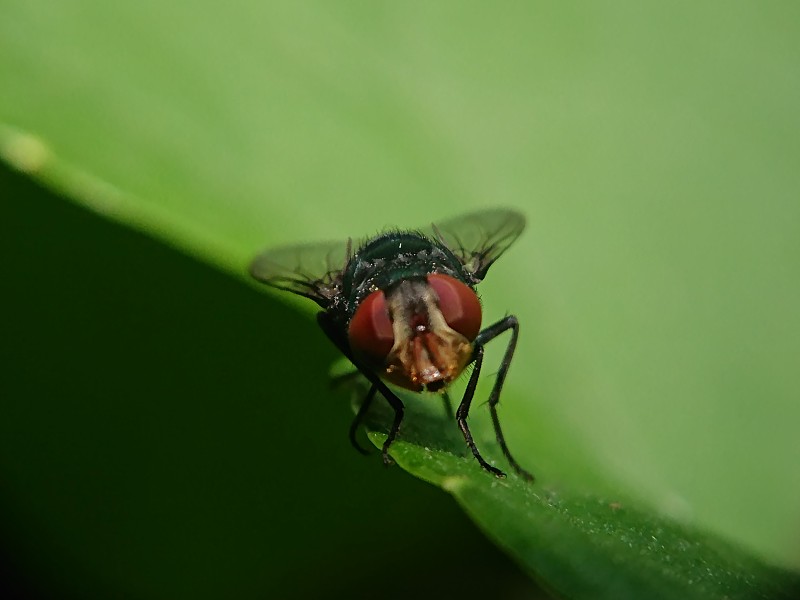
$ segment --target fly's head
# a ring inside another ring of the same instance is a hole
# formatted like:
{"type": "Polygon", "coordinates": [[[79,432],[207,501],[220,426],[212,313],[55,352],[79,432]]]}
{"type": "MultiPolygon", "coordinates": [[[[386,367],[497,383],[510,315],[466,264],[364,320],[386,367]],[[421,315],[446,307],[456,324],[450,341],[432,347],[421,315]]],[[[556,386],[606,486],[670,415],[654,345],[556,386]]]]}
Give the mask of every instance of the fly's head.
{"type": "Polygon", "coordinates": [[[427,276],[402,280],[385,291],[379,290],[373,292],[360,303],[349,325],[348,334],[351,349],[359,359],[394,384],[415,391],[440,391],[460,375],[472,358],[474,340],[480,330],[481,318],[481,305],[474,290],[462,282],[448,275],[434,273],[427,276]]]}
{"type": "Polygon", "coordinates": [[[268,285],[311,299],[321,307],[329,325],[322,328],[337,347],[355,360],[359,369],[368,369],[397,384],[412,390],[441,389],[461,374],[473,357],[475,340],[480,328],[481,308],[473,287],[483,280],[489,268],[519,236],[525,225],[524,215],[509,209],[489,209],[468,214],[418,230],[394,230],[369,238],[355,250],[351,241],[300,244],[268,249],[256,256],[250,266],[252,276],[268,285]]]}

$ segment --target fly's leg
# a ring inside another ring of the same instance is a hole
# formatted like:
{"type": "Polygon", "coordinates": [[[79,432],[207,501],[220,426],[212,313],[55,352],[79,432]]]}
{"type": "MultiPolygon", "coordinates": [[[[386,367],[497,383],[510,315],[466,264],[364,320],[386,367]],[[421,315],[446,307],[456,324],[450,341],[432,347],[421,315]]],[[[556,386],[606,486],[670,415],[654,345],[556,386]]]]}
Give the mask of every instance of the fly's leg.
{"type": "Polygon", "coordinates": [[[349,438],[353,447],[362,454],[365,455],[369,454],[368,450],[360,445],[356,438],[357,430],[363,419],[367,413],[373,401],[377,389],[373,384],[370,388],[351,424],[349,431],[349,438]]]}
{"type": "Polygon", "coordinates": [[[499,469],[491,465],[483,458],[478,450],[466,421],[477,384],[483,359],[484,349],[482,345],[475,347],[474,356],[474,367],[462,400],[456,413],[456,420],[473,455],[483,468],[499,477],[505,477],[505,474],[499,469]]]}
{"type": "MultiPolygon", "coordinates": [[[[374,395],[375,391],[379,391],[384,397],[393,409],[395,413],[393,422],[382,447],[382,455],[383,461],[386,466],[393,464],[393,460],[388,453],[390,447],[396,438],[400,428],[404,415],[404,405],[400,399],[388,388],[384,382],[380,380],[376,374],[370,371],[362,370],[362,374],[369,380],[372,385],[371,394],[374,395]]],[[[354,364],[361,370],[355,362],[354,364]]]]}
{"type": "Polygon", "coordinates": [[[366,454],[355,441],[355,433],[356,429],[365,415],[377,391],[381,393],[393,409],[395,413],[393,422],[382,447],[382,456],[384,464],[389,467],[394,462],[388,453],[390,447],[396,438],[400,428],[404,415],[404,406],[401,400],[393,393],[389,389],[375,374],[367,371],[362,371],[362,374],[371,382],[371,387],[369,392],[351,425],[350,432],[350,438],[358,450],[366,454]]]}
{"type": "Polygon", "coordinates": [[[387,386],[381,382],[380,387],[380,391],[395,411],[395,416],[390,430],[382,448],[382,456],[384,464],[388,466],[394,462],[388,453],[389,448],[394,441],[399,431],[400,426],[404,416],[404,406],[401,400],[389,390],[387,386]]]}
{"type": "Polygon", "coordinates": [[[508,462],[520,476],[530,481],[534,479],[533,475],[521,467],[511,454],[507,446],[500,424],[497,409],[502,388],[516,347],[519,329],[519,324],[516,316],[508,316],[503,319],[481,331],[476,338],[475,343],[476,348],[482,348],[487,343],[506,331],[511,329],[511,338],[506,349],[491,392],[488,403],[497,440],[508,462]]]}
{"type": "Polygon", "coordinates": [[[453,410],[452,403],[449,395],[446,390],[442,395],[444,410],[448,419],[452,419],[454,415],[453,410]]]}
{"type": "Polygon", "coordinates": [[[388,466],[393,462],[387,451],[396,438],[404,416],[404,406],[402,402],[379,378],[373,371],[361,367],[351,353],[348,342],[326,311],[322,311],[317,314],[317,321],[320,327],[332,342],[353,364],[364,377],[369,381],[372,386],[364,403],[358,412],[351,428],[351,442],[354,438],[353,432],[366,412],[376,392],[380,391],[395,412],[394,419],[382,448],[383,463],[388,466]]]}

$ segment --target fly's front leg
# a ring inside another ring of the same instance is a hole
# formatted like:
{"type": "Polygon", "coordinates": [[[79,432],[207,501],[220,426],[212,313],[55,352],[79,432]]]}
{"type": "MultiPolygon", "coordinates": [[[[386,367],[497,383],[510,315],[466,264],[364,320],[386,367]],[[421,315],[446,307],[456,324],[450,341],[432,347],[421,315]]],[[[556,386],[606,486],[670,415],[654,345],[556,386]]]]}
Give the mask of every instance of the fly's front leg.
{"type": "Polygon", "coordinates": [[[381,392],[384,397],[393,409],[395,413],[394,418],[386,439],[382,447],[382,456],[384,464],[388,466],[394,462],[388,452],[391,445],[397,437],[401,423],[404,417],[404,405],[400,399],[387,386],[376,374],[370,371],[363,369],[354,363],[373,386],[370,392],[373,396],[376,390],[381,392]]]}
{"type": "Polygon", "coordinates": [[[478,450],[468,426],[466,419],[467,419],[479,376],[483,358],[484,351],[483,346],[476,346],[473,357],[474,365],[470,378],[461,403],[456,413],[456,420],[464,436],[466,442],[475,458],[483,468],[499,477],[505,477],[505,474],[497,468],[491,465],[483,458],[478,450]]]}
{"type": "Polygon", "coordinates": [[[382,447],[382,456],[384,464],[388,466],[394,462],[387,452],[394,441],[397,435],[404,416],[404,406],[401,400],[393,393],[388,388],[388,387],[374,375],[373,385],[378,388],[394,410],[395,416],[390,430],[382,447]]]}
{"type": "Polygon", "coordinates": [[[364,373],[372,385],[365,399],[351,424],[349,434],[351,443],[357,450],[363,454],[369,453],[359,445],[355,437],[357,429],[367,412],[372,402],[377,391],[380,391],[395,412],[394,420],[382,448],[382,456],[384,464],[388,466],[394,463],[388,453],[390,447],[396,438],[398,434],[400,426],[404,417],[404,406],[401,400],[393,393],[388,388],[385,384],[376,378],[373,380],[370,374],[364,373]]]}
{"type": "Polygon", "coordinates": [[[511,329],[511,338],[506,349],[489,398],[489,406],[492,420],[497,440],[508,462],[520,476],[531,481],[534,479],[533,475],[521,467],[513,457],[508,448],[500,424],[497,409],[502,388],[516,347],[519,329],[519,324],[516,316],[508,316],[481,331],[474,342],[476,349],[482,349],[484,345],[506,331],[511,329]]]}
{"type": "Polygon", "coordinates": [[[453,416],[453,409],[451,400],[449,395],[447,391],[442,392],[442,398],[444,410],[447,418],[452,420],[453,416]]]}
{"type": "MultiPolygon", "coordinates": [[[[325,311],[317,313],[317,321],[320,327],[332,342],[353,364],[358,370],[371,383],[371,388],[356,416],[350,428],[350,436],[351,442],[355,442],[355,431],[368,409],[377,390],[382,394],[393,409],[395,414],[392,424],[382,448],[383,463],[388,466],[393,462],[388,453],[389,448],[396,438],[404,416],[404,406],[402,402],[375,373],[360,366],[353,356],[348,343],[336,325],[325,311]]],[[[356,449],[360,449],[359,444],[355,443],[356,449]]]]}
{"type": "Polygon", "coordinates": [[[351,423],[349,431],[349,437],[351,444],[356,450],[365,455],[369,454],[368,450],[362,447],[356,438],[357,430],[363,419],[367,413],[372,403],[377,390],[376,386],[370,386],[370,389],[351,423]]]}

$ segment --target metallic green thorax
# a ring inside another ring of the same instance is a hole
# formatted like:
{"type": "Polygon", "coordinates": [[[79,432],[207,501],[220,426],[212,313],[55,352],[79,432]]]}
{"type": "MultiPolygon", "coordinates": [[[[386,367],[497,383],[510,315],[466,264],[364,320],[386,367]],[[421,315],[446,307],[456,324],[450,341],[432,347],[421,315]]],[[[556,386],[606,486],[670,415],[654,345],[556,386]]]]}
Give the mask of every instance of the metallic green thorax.
{"type": "Polygon", "coordinates": [[[423,277],[432,273],[442,273],[453,277],[472,287],[472,280],[457,257],[442,243],[415,232],[389,232],[372,239],[356,251],[349,261],[343,273],[341,292],[345,302],[341,315],[344,321],[348,322],[359,305],[367,295],[377,290],[386,290],[402,280],[423,277]]]}

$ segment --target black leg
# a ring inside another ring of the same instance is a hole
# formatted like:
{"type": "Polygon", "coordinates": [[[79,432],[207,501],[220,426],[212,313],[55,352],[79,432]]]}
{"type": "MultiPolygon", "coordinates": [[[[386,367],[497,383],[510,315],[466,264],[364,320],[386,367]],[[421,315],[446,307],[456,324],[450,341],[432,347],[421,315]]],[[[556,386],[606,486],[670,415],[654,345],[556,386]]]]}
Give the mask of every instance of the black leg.
{"type": "Polygon", "coordinates": [[[371,386],[368,392],[352,422],[349,431],[349,438],[352,445],[356,450],[365,455],[369,454],[368,450],[360,445],[356,438],[357,430],[363,419],[367,413],[371,405],[377,390],[376,386],[371,386]]]}
{"type": "Polygon", "coordinates": [[[454,415],[453,411],[452,404],[449,394],[445,390],[442,394],[443,405],[446,415],[448,419],[452,419],[454,415]]]}
{"type": "Polygon", "coordinates": [[[508,448],[501,428],[497,411],[500,395],[517,343],[519,327],[518,320],[512,315],[507,317],[481,331],[475,341],[476,348],[481,347],[499,335],[510,329],[511,333],[511,339],[508,344],[495,380],[489,399],[489,406],[492,420],[497,440],[508,462],[519,475],[528,480],[533,481],[534,476],[521,467],[511,454],[508,448]]]}
{"type": "Polygon", "coordinates": [[[384,465],[389,466],[394,462],[389,455],[388,451],[391,445],[394,441],[399,431],[400,426],[404,416],[404,406],[401,400],[384,385],[382,385],[381,392],[395,411],[395,416],[390,430],[382,448],[382,454],[384,465]]]}
{"type": "MultiPolygon", "coordinates": [[[[404,416],[404,406],[402,402],[373,371],[361,367],[355,359],[350,351],[349,345],[342,333],[335,325],[324,310],[317,314],[317,320],[320,327],[332,342],[353,364],[361,374],[365,376],[372,386],[370,393],[373,397],[376,390],[380,392],[395,411],[394,420],[382,448],[382,455],[384,464],[389,465],[393,462],[388,453],[389,448],[396,438],[404,416]]],[[[359,412],[366,411],[363,404],[359,412]]]]}
{"type": "Polygon", "coordinates": [[[474,357],[474,366],[463,398],[456,413],[456,420],[473,455],[483,468],[499,477],[504,477],[505,475],[502,471],[491,465],[482,457],[476,446],[466,421],[474,394],[479,376],[483,358],[484,351],[483,346],[476,346],[474,357]]]}

